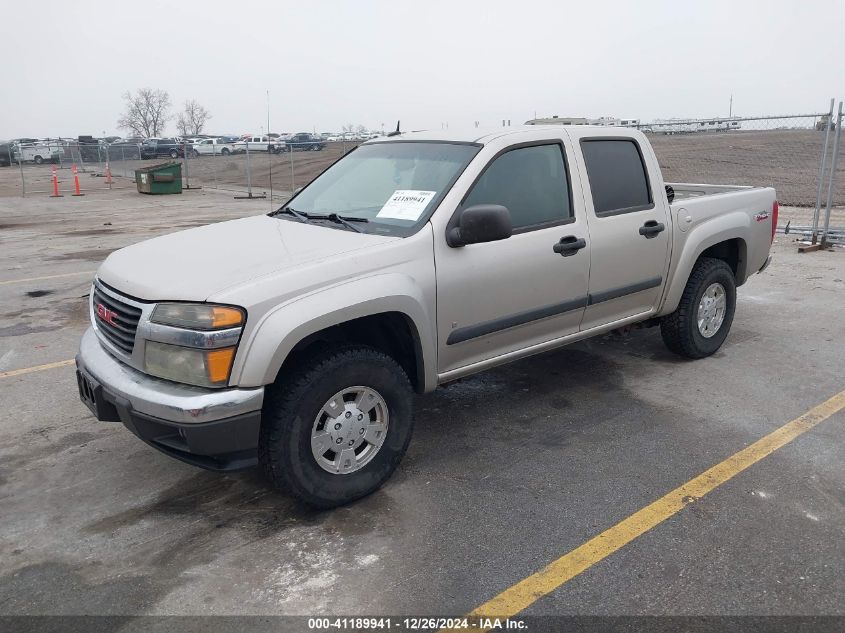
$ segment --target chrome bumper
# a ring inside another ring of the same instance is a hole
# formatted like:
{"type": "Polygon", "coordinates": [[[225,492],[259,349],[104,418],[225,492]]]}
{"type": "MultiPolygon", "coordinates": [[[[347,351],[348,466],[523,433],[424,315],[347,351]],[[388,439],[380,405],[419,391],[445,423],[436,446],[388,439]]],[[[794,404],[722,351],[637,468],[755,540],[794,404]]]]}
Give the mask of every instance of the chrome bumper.
{"type": "Polygon", "coordinates": [[[92,327],[83,335],[76,361],[77,366],[80,370],[89,374],[108,391],[126,400],[134,411],[166,421],[182,423],[202,423],[220,420],[257,411],[263,406],[264,387],[245,389],[209,389],[176,383],[152,377],[136,370],[117,360],[102,347],[92,327]]]}

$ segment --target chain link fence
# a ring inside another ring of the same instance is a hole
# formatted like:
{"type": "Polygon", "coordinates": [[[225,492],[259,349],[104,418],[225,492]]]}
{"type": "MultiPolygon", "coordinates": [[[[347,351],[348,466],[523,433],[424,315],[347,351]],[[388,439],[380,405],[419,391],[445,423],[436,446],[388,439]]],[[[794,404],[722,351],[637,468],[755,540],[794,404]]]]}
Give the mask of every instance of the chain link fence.
{"type": "Polygon", "coordinates": [[[60,191],[70,193],[74,186],[71,172],[73,165],[78,169],[82,191],[87,193],[134,186],[135,169],[160,162],[176,160],[183,164],[183,181],[186,189],[209,188],[230,191],[235,195],[244,195],[285,198],[359,144],[363,140],[324,141],[316,138],[308,141],[290,141],[271,139],[270,143],[254,143],[240,140],[229,143],[205,144],[182,142],[168,143],[163,150],[151,149],[148,144],[133,142],[118,142],[110,144],[94,141],[88,143],[77,140],[47,139],[34,143],[3,146],[3,160],[0,164],[7,167],[0,172],[0,196],[20,196],[53,194],[52,174],[55,168],[60,191]]]}
{"type": "MultiPolygon", "coordinates": [[[[826,134],[822,122],[826,114],[809,114],[777,117],[710,119],[656,122],[639,126],[648,136],[656,153],[666,181],[765,186],[776,187],[780,204],[799,207],[815,207],[817,200],[819,167],[826,134]]],[[[835,204],[845,204],[845,188],[840,188],[835,204]]]]}
{"type": "Polygon", "coordinates": [[[845,241],[845,170],[841,161],[834,167],[832,163],[835,144],[843,142],[837,131],[842,127],[831,102],[828,112],[775,116],[737,117],[656,120],[648,123],[638,122],[635,127],[647,134],[658,158],[665,181],[670,182],[771,186],[776,189],[781,209],[781,230],[785,230],[788,222],[792,233],[815,241],[828,222],[827,242],[845,241]],[[823,171],[823,156],[828,167],[823,171]]]}
{"type": "MultiPolygon", "coordinates": [[[[820,238],[822,248],[828,243],[845,244],[845,218],[845,208],[833,209],[837,203],[837,196],[842,196],[842,185],[845,178],[845,163],[840,162],[843,141],[842,134],[842,126],[845,121],[843,114],[843,102],[840,101],[835,126],[825,123],[826,133],[822,159],[819,171],[819,184],[818,203],[816,207],[812,225],[810,229],[810,239],[813,245],[820,238]],[[827,151],[831,134],[835,130],[833,137],[833,144],[829,157],[827,151]],[[823,220],[821,231],[819,231],[822,212],[822,205],[824,205],[823,220]],[[826,195],[823,199],[825,181],[827,177],[827,190],[826,195]],[[831,226],[832,218],[836,224],[831,226]]],[[[831,100],[830,122],[833,118],[833,100],[831,100]]]]}
{"type": "MultiPolygon", "coordinates": [[[[647,135],[657,155],[665,181],[770,186],[776,188],[782,209],[782,228],[788,221],[796,233],[807,230],[814,234],[827,223],[832,241],[845,235],[845,159],[832,164],[836,147],[842,147],[841,120],[832,105],[827,112],[776,116],[670,119],[631,123],[647,135]],[[822,171],[822,156],[827,164],[822,171]]],[[[0,170],[0,196],[52,194],[52,170],[55,166],[60,189],[70,192],[74,184],[69,172],[72,165],[77,165],[83,192],[134,187],[134,171],[141,166],[172,160],[182,161],[185,189],[208,188],[230,191],[236,196],[286,198],[362,141],[358,140],[324,141],[304,134],[288,139],[259,137],[264,143],[237,141],[233,143],[181,143],[151,154],[148,145],[128,140],[110,144],[83,136],[76,140],[48,139],[14,148],[5,145],[11,169],[0,170]]]]}

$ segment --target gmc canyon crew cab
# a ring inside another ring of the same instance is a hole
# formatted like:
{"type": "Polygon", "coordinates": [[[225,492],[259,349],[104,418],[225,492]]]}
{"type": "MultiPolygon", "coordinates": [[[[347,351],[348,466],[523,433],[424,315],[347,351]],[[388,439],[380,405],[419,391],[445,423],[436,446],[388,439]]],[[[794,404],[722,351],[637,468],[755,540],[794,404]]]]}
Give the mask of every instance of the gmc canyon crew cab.
{"type": "Polygon", "coordinates": [[[725,341],[735,312],[736,288],[768,264],[778,208],[773,188],[665,183],[647,137],[632,128],[528,126],[489,133],[418,132],[366,142],[345,155],[273,213],[195,228],[142,242],[112,253],[98,269],[90,294],[91,326],[83,336],[77,358],[79,394],[100,421],[120,421],[146,443],[180,460],[221,471],[260,464],[273,484],[318,507],[332,507],[369,494],[388,479],[408,447],[412,429],[412,392],[430,392],[440,384],[508,362],[635,323],[659,326],[668,349],[690,359],[712,355],[725,341]]]}

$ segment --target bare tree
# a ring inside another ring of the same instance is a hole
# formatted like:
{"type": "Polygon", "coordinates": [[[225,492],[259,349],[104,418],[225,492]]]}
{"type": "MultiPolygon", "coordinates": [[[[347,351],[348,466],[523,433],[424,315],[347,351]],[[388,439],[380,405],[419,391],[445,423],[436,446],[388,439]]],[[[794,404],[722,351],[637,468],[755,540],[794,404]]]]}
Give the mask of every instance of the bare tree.
{"type": "Polygon", "coordinates": [[[207,121],[212,117],[208,111],[194,99],[185,102],[183,111],[178,115],[177,122],[177,128],[181,136],[197,136],[201,134],[207,121]]]}
{"type": "Polygon", "coordinates": [[[146,138],[157,137],[163,132],[166,124],[170,117],[169,111],[171,106],[169,94],[162,89],[140,88],[134,96],[131,92],[126,92],[123,96],[126,103],[126,109],[123,115],[118,119],[118,127],[129,131],[138,136],[142,136],[146,138]]]}
{"type": "Polygon", "coordinates": [[[354,130],[354,126],[351,122],[346,124],[342,126],[342,131],[345,133],[352,133],[354,130]]]}
{"type": "Polygon", "coordinates": [[[356,130],[357,134],[362,135],[366,134],[368,132],[367,127],[361,124],[359,124],[356,128],[356,130]]]}

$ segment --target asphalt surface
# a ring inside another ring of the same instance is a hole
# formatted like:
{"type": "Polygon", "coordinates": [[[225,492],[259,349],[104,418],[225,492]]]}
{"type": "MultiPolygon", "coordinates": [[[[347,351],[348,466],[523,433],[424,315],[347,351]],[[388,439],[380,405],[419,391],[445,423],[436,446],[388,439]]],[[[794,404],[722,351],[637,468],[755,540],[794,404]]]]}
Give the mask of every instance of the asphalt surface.
{"type": "MultiPolygon", "coordinates": [[[[0,378],[0,615],[463,614],[669,491],[844,389],[845,252],[802,254],[780,236],[772,266],[741,288],[732,334],[717,355],[693,363],[674,357],[664,348],[657,328],[608,335],[456,382],[418,399],[414,440],[399,470],[382,490],[350,506],[327,512],[311,511],[267,486],[256,470],[223,475],[195,469],[149,449],[119,424],[96,422],[78,399],[72,365],[0,378]]],[[[533,604],[527,615],[845,615],[845,413],[840,412],[533,604]]],[[[268,201],[233,201],[229,195],[202,191],[157,199],[122,190],[79,199],[0,198],[0,373],[71,359],[87,322],[85,296],[96,265],[113,249],[163,232],[267,211],[268,201]]]]}

